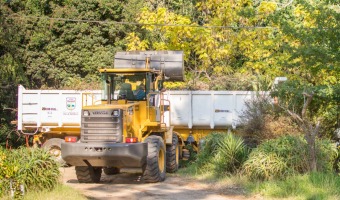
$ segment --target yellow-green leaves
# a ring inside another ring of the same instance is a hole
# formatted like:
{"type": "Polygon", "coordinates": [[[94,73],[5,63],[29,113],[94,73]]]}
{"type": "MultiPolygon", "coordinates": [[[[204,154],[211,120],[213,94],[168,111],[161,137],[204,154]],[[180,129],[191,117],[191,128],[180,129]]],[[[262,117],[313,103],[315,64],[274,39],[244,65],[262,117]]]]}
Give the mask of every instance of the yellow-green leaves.
{"type": "Polygon", "coordinates": [[[126,38],[127,42],[128,42],[127,45],[127,50],[130,51],[140,50],[144,50],[148,49],[148,42],[144,40],[141,41],[139,37],[134,33],[129,33],[126,38]]]}
{"type": "Polygon", "coordinates": [[[195,79],[212,80],[211,77],[217,78],[240,71],[250,71],[256,74],[262,74],[266,71],[273,71],[273,65],[279,70],[279,65],[273,54],[281,46],[277,42],[277,36],[280,36],[276,30],[271,28],[259,28],[253,27],[258,23],[262,23],[264,19],[276,10],[276,4],[271,2],[263,2],[256,8],[251,1],[246,0],[240,1],[230,1],[208,0],[197,4],[197,9],[202,13],[201,17],[204,24],[198,25],[198,23],[188,17],[177,14],[163,7],[159,7],[154,10],[143,8],[139,16],[138,22],[143,24],[142,28],[147,31],[147,37],[140,38],[140,34],[134,33],[130,33],[126,39],[129,41],[127,45],[128,50],[142,49],[161,50],[183,50],[185,53],[186,67],[192,70],[195,75],[190,77],[195,79]],[[254,15],[257,9],[258,14],[254,15]]]}
{"type": "Polygon", "coordinates": [[[258,14],[265,15],[273,14],[277,8],[277,4],[275,2],[271,2],[263,1],[259,4],[261,5],[258,7],[258,14]]]}

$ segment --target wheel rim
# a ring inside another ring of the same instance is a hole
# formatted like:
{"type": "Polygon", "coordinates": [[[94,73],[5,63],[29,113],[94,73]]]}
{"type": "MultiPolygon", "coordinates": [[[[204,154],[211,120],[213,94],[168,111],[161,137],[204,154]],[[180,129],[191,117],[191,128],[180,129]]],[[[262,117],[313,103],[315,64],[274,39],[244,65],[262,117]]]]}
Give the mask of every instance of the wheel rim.
{"type": "Polygon", "coordinates": [[[164,160],[165,162],[164,150],[162,149],[160,149],[158,157],[158,164],[159,170],[163,173],[165,169],[165,164],[164,160]]]}

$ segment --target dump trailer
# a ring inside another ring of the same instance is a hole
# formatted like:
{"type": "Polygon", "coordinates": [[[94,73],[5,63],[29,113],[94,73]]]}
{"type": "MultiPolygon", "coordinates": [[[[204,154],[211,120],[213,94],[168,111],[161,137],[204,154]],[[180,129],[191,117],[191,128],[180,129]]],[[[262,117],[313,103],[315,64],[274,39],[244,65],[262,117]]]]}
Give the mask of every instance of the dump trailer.
{"type": "Polygon", "coordinates": [[[91,105],[100,103],[101,97],[101,91],[99,90],[49,90],[27,90],[22,85],[18,85],[18,112],[16,124],[17,124],[17,130],[24,135],[28,135],[33,136],[33,145],[36,147],[41,147],[49,150],[51,154],[55,156],[56,160],[62,165],[66,164],[61,156],[61,143],[65,138],[67,136],[73,136],[80,137],[81,111],[82,106],[91,105]]]}
{"type": "Polygon", "coordinates": [[[102,171],[107,174],[119,174],[120,168],[131,167],[141,168],[143,172],[143,177],[146,182],[156,182],[165,180],[165,172],[175,172],[178,168],[179,159],[188,155],[184,147],[188,144],[192,144],[196,148],[202,138],[213,131],[223,131],[238,126],[240,115],[245,108],[245,101],[253,97],[254,93],[246,91],[164,91],[163,86],[163,81],[183,81],[183,51],[143,51],[139,52],[118,52],[115,56],[114,68],[101,69],[102,91],[34,90],[27,90],[19,85],[18,130],[26,134],[33,134],[35,144],[47,148],[63,162],[75,166],[78,181],[84,183],[99,182],[102,171]],[[139,88],[145,88],[143,95],[137,95],[139,88]]]}

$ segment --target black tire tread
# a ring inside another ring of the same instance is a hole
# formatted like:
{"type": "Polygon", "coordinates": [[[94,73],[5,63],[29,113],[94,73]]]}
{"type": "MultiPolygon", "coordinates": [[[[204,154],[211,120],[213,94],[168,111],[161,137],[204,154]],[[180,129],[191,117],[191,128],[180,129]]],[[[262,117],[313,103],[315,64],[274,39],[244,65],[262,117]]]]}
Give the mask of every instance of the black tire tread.
{"type": "Polygon", "coordinates": [[[120,168],[114,167],[106,167],[104,168],[103,169],[104,173],[107,175],[113,175],[121,173],[120,172],[120,168]]]}
{"type": "MultiPolygon", "coordinates": [[[[162,147],[164,153],[165,151],[165,146],[163,140],[160,136],[152,135],[147,138],[143,141],[148,143],[148,150],[147,163],[145,169],[143,173],[143,178],[145,182],[150,183],[160,182],[165,180],[165,169],[162,172],[159,168],[158,161],[158,153],[162,147]]],[[[166,155],[164,155],[164,160],[166,160],[166,155]]],[[[164,163],[165,168],[166,166],[165,163],[164,163]]]]}
{"type": "Polygon", "coordinates": [[[90,167],[84,166],[77,166],[75,167],[77,178],[79,183],[97,183],[100,181],[102,170],[102,168],[98,167],[94,167],[92,172],[91,168],[90,170],[90,167]]]}
{"type": "Polygon", "coordinates": [[[178,159],[176,158],[180,155],[176,155],[176,149],[179,148],[178,143],[178,138],[176,134],[174,133],[173,132],[172,140],[172,144],[166,146],[166,171],[169,173],[173,173],[177,171],[179,166],[178,159]]]}

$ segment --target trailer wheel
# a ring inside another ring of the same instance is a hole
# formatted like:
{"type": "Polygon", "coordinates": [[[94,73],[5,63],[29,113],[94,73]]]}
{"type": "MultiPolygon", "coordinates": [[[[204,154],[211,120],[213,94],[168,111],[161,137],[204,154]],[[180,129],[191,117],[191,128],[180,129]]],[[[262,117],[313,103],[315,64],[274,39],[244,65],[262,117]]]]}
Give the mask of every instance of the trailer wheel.
{"type": "Polygon", "coordinates": [[[77,166],[75,167],[76,173],[76,175],[79,183],[97,183],[99,182],[101,177],[102,169],[101,167],[95,167],[81,166],[77,166]]]}
{"type": "Polygon", "coordinates": [[[166,155],[165,146],[163,140],[160,136],[152,135],[145,139],[146,144],[147,142],[148,144],[148,150],[147,161],[145,169],[143,173],[143,177],[145,181],[145,182],[149,183],[160,182],[165,180],[166,170],[166,155]]]}
{"type": "Polygon", "coordinates": [[[59,138],[54,138],[47,140],[42,146],[42,148],[46,149],[55,159],[60,165],[61,166],[66,167],[64,166],[68,166],[65,160],[62,159],[61,152],[61,144],[63,140],[59,138]]]}
{"type": "Polygon", "coordinates": [[[173,173],[177,171],[179,166],[179,157],[180,153],[179,149],[180,147],[178,144],[178,138],[176,134],[174,133],[173,132],[172,140],[172,144],[166,146],[166,156],[167,154],[166,161],[166,171],[169,173],[173,173]]]}
{"type": "Polygon", "coordinates": [[[113,175],[121,173],[120,172],[120,168],[114,167],[106,167],[104,168],[103,169],[104,173],[107,175],[113,175]]]}

